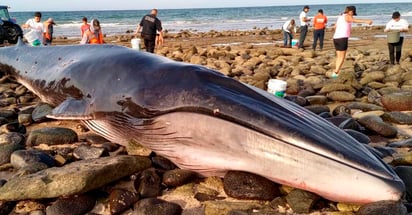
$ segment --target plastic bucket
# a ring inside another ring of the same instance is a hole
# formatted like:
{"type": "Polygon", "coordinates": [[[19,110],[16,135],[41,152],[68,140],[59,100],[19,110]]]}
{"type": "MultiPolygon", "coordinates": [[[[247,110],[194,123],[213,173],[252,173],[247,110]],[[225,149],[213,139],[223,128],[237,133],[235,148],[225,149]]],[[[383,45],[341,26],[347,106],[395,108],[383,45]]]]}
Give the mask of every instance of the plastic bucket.
{"type": "Polygon", "coordinates": [[[37,46],[41,45],[41,43],[38,31],[32,30],[28,32],[29,33],[24,34],[24,38],[28,41],[29,44],[33,46],[37,46]]]}
{"type": "Polygon", "coordinates": [[[268,82],[268,86],[267,91],[272,94],[278,97],[279,97],[283,98],[286,94],[286,92],[287,82],[286,82],[282,80],[274,79],[270,79],[268,82]]]}
{"type": "Polygon", "coordinates": [[[389,31],[391,32],[387,32],[387,42],[390,43],[398,43],[400,39],[400,31],[389,31]]]}
{"type": "Polygon", "coordinates": [[[135,38],[131,40],[131,43],[132,49],[140,50],[140,41],[142,41],[138,38],[135,38]]]}
{"type": "Polygon", "coordinates": [[[299,45],[299,40],[297,39],[292,39],[292,40],[291,44],[293,48],[297,48],[299,45]]]}

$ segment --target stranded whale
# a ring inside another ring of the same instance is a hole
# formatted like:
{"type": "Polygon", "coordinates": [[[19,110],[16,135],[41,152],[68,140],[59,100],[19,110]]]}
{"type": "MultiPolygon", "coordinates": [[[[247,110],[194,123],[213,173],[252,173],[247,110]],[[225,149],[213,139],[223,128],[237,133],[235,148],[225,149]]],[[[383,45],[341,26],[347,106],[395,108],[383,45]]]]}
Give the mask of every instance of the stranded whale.
{"type": "Polygon", "coordinates": [[[333,201],[363,203],[384,200],[399,200],[404,190],[404,184],[389,166],[371,153],[366,148],[343,131],[309,111],[289,101],[270,95],[264,91],[242,83],[202,66],[176,62],[161,56],[136,51],[125,47],[109,45],[87,45],[36,47],[20,45],[0,49],[0,70],[10,75],[40,97],[43,101],[55,106],[51,118],[80,120],[93,131],[116,143],[127,145],[130,141],[134,141],[169,159],[180,167],[195,171],[205,176],[218,175],[222,176],[227,170],[245,171],[257,174],[279,183],[310,191],[333,201]]]}

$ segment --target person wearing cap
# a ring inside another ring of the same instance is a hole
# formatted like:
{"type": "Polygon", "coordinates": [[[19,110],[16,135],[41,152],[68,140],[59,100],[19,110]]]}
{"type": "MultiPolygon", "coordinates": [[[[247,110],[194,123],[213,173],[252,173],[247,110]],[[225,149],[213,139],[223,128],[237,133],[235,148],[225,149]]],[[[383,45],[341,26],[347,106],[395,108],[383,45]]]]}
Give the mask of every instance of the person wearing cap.
{"type": "Polygon", "coordinates": [[[100,23],[97,19],[93,19],[91,22],[90,29],[89,29],[85,31],[82,39],[80,42],[80,44],[101,44],[105,43],[103,39],[103,36],[101,28],[100,23]]]}
{"type": "Polygon", "coordinates": [[[337,18],[335,26],[334,25],[335,31],[333,37],[333,41],[336,51],[336,66],[334,71],[331,76],[333,78],[337,78],[340,72],[342,66],[345,59],[348,46],[348,41],[351,33],[352,23],[365,23],[369,25],[372,25],[372,20],[364,19],[357,19],[353,17],[357,15],[355,6],[347,6],[343,14],[337,18]]]}
{"type": "Polygon", "coordinates": [[[307,13],[308,13],[310,9],[308,5],[304,6],[303,10],[300,14],[299,18],[300,24],[300,33],[299,44],[298,48],[304,48],[304,44],[303,44],[306,37],[306,36],[308,29],[309,22],[311,21],[310,17],[309,19],[307,13]]]}
{"type": "Polygon", "coordinates": [[[392,65],[397,64],[401,63],[400,62],[401,55],[405,32],[408,32],[409,25],[407,21],[407,20],[399,18],[401,17],[400,12],[396,11],[392,14],[392,18],[386,25],[384,32],[397,31],[401,32],[400,33],[399,41],[395,43],[388,43],[389,54],[390,62],[392,65]]]}
{"type": "Polygon", "coordinates": [[[43,39],[44,37],[43,44],[46,45],[50,45],[52,44],[53,36],[53,25],[57,25],[56,24],[53,19],[54,18],[49,18],[43,23],[44,27],[44,32],[43,39]]]}
{"type": "Polygon", "coordinates": [[[31,32],[35,34],[37,39],[35,40],[34,41],[31,45],[36,46],[41,45],[43,40],[44,25],[43,24],[41,21],[42,14],[40,13],[42,12],[35,12],[34,14],[34,18],[27,20],[25,24],[22,25],[22,28],[26,29],[30,29],[31,32]]]}
{"type": "Polygon", "coordinates": [[[321,52],[323,50],[323,46],[325,31],[326,26],[327,22],[328,21],[327,16],[325,16],[322,9],[320,9],[319,8],[318,13],[313,19],[313,23],[314,31],[313,35],[314,37],[313,44],[312,46],[313,50],[316,50],[317,42],[319,38],[319,44],[321,52]]]}

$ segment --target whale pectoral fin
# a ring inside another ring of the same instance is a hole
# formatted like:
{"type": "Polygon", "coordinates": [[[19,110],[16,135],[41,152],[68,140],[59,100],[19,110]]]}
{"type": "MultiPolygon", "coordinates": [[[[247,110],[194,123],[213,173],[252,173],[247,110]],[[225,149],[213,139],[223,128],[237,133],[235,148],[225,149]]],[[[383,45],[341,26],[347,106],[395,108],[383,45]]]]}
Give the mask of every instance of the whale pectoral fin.
{"type": "Polygon", "coordinates": [[[88,120],[92,119],[92,117],[89,113],[88,111],[89,103],[87,100],[81,99],[68,98],[55,108],[53,109],[52,113],[47,115],[48,118],[58,119],[73,120],[88,120]]]}

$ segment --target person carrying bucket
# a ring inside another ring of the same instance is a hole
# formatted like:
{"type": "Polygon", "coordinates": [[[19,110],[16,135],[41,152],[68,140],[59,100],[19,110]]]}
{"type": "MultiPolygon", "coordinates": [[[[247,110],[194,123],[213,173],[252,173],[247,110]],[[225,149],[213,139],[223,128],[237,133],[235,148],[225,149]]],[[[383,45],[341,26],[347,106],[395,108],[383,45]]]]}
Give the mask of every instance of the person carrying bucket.
{"type": "Polygon", "coordinates": [[[25,24],[22,25],[22,27],[26,29],[30,29],[30,30],[26,35],[25,33],[25,37],[32,46],[39,46],[42,44],[43,38],[44,26],[41,20],[42,15],[41,12],[35,12],[34,14],[34,18],[27,20],[25,24]]]}
{"type": "Polygon", "coordinates": [[[135,35],[136,35],[136,37],[142,28],[141,35],[142,39],[143,37],[145,47],[147,52],[154,53],[154,48],[155,50],[156,43],[163,44],[163,37],[162,26],[161,22],[157,17],[158,13],[158,9],[152,9],[150,14],[145,15],[141,20],[136,30],[135,35]],[[157,36],[158,33],[158,40],[156,40],[157,36]]]}
{"type": "Polygon", "coordinates": [[[405,32],[408,32],[409,25],[407,21],[404,19],[400,19],[401,14],[397,11],[393,13],[392,18],[386,25],[384,32],[388,32],[388,46],[389,52],[390,62],[392,65],[401,63],[400,62],[401,54],[404,37],[405,32]]]}

